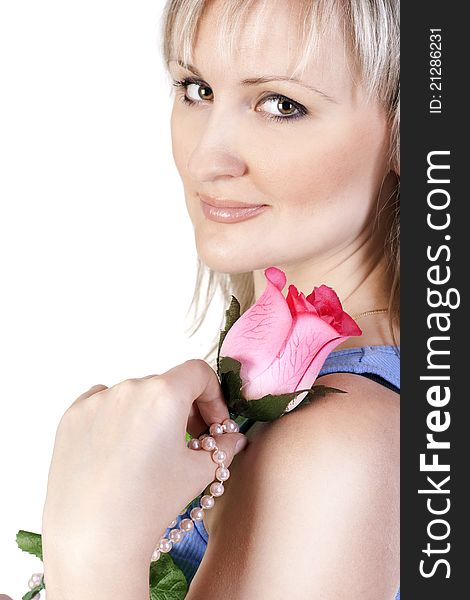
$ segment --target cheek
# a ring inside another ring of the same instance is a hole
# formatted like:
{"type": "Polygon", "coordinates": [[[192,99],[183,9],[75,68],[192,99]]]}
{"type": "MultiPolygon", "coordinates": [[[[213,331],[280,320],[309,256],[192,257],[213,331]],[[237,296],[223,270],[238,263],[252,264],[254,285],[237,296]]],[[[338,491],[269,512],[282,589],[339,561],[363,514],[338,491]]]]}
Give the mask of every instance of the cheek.
{"type": "Polygon", "coordinates": [[[334,125],[319,124],[282,136],[282,145],[278,141],[268,145],[270,151],[256,154],[263,156],[262,160],[253,158],[256,167],[252,171],[259,187],[263,188],[265,193],[284,214],[300,217],[339,216],[344,220],[344,211],[353,213],[363,219],[374,203],[384,166],[386,128],[381,120],[354,120],[349,115],[348,119],[336,120],[334,125]]]}
{"type": "Polygon", "coordinates": [[[185,166],[188,162],[187,154],[189,146],[187,142],[186,129],[184,125],[184,121],[179,113],[179,108],[176,104],[177,101],[175,100],[170,120],[171,130],[172,152],[175,164],[180,175],[184,181],[185,175],[185,166]]]}
{"type": "Polygon", "coordinates": [[[171,130],[172,151],[174,162],[180,176],[185,192],[184,196],[187,210],[191,220],[195,224],[202,219],[202,214],[198,207],[195,207],[193,202],[191,202],[187,191],[191,189],[192,183],[188,169],[188,165],[192,149],[197,143],[196,133],[194,125],[187,117],[182,110],[178,103],[179,101],[175,100],[170,120],[171,130]]]}

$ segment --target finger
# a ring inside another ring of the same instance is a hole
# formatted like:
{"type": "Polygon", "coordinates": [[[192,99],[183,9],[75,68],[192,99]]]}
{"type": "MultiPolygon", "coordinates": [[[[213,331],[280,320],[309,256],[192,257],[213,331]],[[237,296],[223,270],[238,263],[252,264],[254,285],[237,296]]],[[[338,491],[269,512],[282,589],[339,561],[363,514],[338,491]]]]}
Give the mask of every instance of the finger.
{"type": "Polygon", "coordinates": [[[108,389],[107,385],[101,384],[96,384],[79,397],[80,398],[86,398],[90,396],[99,391],[102,391],[108,389]]]}
{"type": "Polygon", "coordinates": [[[187,424],[186,431],[190,433],[192,437],[199,437],[202,433],[207,432],[208,426],[202,417],[199,410],[197,403],[193,401],[189,414],[187,424]]]}
{"type": "MultiPolygon", "coordinates": [[[[186,431],[191,434],[192,437],[198,437],[207,430],[208,424],[204,420],[200,413],[197,403],[193,402],[190,409],[187,422],[186,431]]],[[[154,374],[152,375],[147,375],[139,379],[145,379],[158,378],[160,374],[154,374]]]]}
{"type": "Polygon", "coordinates": [[[98,392],[108,389],[108,387],[102,384],[97,384],[93,386],[88,390],[79,396],[71,405],[72,406],[73,406],[78,403],[87,398],[98,392]]]}
{"type": "Polygon", "coordinates": [[[176,397],[182,400],[185,404],[189,415],[192,404],[196,403],[200,415],[207,426],[215,422],[222,422],[230,416],[223,395],[217,375],[207,362],[199,359],[192,359],[173,368],[161,375],[169,385],[174,388],[176,397]]]}
{"type": "MultiPolygon", "coordinates": [[[[217,447],[225,451],[227,455],[227,458],[224,462],[225,466],[229,466],[233,460],[234,456],[243,450],[249,445],[249,441],[245,434],[239,433],[226,434],[215,436],[217,447]]],[[[203,451],[207,454],[210,454],[210,452],[203,451]]],[[[212,464],[215,464],[211,457],[212,464]]]]}

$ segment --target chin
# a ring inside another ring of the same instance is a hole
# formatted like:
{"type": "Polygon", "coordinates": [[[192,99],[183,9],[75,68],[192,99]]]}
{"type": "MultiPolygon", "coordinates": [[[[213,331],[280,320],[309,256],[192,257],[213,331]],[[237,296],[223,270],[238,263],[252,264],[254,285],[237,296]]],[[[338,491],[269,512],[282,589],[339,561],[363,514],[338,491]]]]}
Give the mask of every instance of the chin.
{"type": "Polygon", "coordinates": [[[197,249],[197,252],[200,259],[206,266],[215,272],[229,274],[237,274],[249,272],[261,267],[254,266],[253,260],[248,260],[243,257],[245,256],[232,256],[228,257],[225,253],[219,254],[215,252],[197,249]]]}
{"type": "Polygon", "coordinates": [[[213,243],[206,239],[199,239],[196,235],[196,243],[197,253],[201,261],[212,270],[216,272],[228,274],[238,274],[266,268],[274,265],[266,262],[266,253],[255,253],[248,248],[241,247],[240,242],[236,245],[213,243]]]}

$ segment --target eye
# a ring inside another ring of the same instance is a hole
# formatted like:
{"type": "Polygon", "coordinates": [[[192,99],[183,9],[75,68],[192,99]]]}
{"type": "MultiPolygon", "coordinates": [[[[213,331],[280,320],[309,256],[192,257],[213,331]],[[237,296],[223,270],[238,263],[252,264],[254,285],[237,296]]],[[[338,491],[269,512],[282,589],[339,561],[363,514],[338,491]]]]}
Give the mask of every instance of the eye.
{"type": "Polygon", "coordinates": [[[203,100],[212,101],[214,96],[212,89],[203,82],[190,78],[185,78],[182,80],[173,82],[173,86],[184,89],[181,97],[182,101],[190,105],[201,102],[203,100]]]}
{"type": "Polygon", "coordinates": [[[266,113],[267,118],[278,120],[290,120],[302,117],[307,114],[307,110],[301,105],[284,96],[278,95],[273,95],[264,99],[256,108],[257,111],[266,113]],[[264,107],[261,111],[259,106],[264,107]]]}
{"type": "Polygon", "coordinates": [[[186,88],[186,92],[190,99],[197,102],[202,99],[203,100],[213,100],[213,93],[210,87],[203,85],[199,83],[189,83],[186,88]]]}
{"type": "MultiPolygon", "coordinates": [[[[285,96],[274,94],[265,98],[256,106],[255,110],[263,115],[264,118],[280,122],[292,121],[308,114],[308,110],[303,106],[285,96]],[[258,107],[268,107],[262,110],[258,107]]],[[[212,88],[203,82],[190,77],[187,77],[181,80],[172,82],[174,86],[183,90],[179,95],[181,100],[188,105],[193,105],[202,104],[202,101],[213,101],[214,95],[212,88]]]]}

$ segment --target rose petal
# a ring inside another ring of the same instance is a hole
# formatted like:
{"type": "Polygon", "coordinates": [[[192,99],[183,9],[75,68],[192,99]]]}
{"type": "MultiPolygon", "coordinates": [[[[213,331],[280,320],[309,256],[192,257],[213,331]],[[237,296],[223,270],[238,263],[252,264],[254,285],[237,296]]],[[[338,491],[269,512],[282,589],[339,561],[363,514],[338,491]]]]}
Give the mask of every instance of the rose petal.
{"type": "Polygon", "coordinates": [[[292,317],[284,296],[281,292],[286,282],[285,274],[274,266],[264,271],[267,282],[265,291],[255,304],[246,311],[234,324],[229,330],[222,344],[220,352],[220,356],[228,356],[241,362],[241,369],[240,374],[243,382],[249,381],[255,378],[269,367],[285,343],[292,325],[292,317]]]}
{"type": "MultiPolygon", "coordinates": [[[[245,382],[242,388],[245,398],[249,400],[261,397],[267,394],[280,394],[294,391],[299,389],[299,385],[308,369],[313,369],[312,364],[320,350],[333,339],[338,338],[337,331],[319,317],[311,313],[303,313],[297,315],[294,320],[292,329],[285,345],[279,354],[272,362],[267,369],[252,379],[241,379],[245,382]]],[[[325,359],[323,358],[317,372],[319,371],[325,359]]]]}
{"type": "Polygon", "coordinates": [[[294,285],[290,284],[288,289],[288,293],[286,299],[288,305],[290,310],[293,317],[297,314],[303,312],[310,312],[316,315],[318,314],[314,306],[307,300],[302,292],[299,293],[298,289],[294,285]]]}
{"type": "MultiPolygon", "coordinates": [[[[312,361],[296,389],[310,389],[314,383],[328,355],[333,351],[335,347],[342,343],[348,336],[342,336],[333,339],[326,343],[318,352],[312,361]]],[[[289,403],[285,411],[288,412],[297,406],[304,399],[307,394],[307,392],[300,394],[289,403]]]]}
{"type": "Polygon", "coordinates": [[[358,336],[362,335],[362,331],[354,320],[343,310],[339,298],[332,288],[326,285],[322,285],[314,288],[311,294],[306,298],[308,302],[314,306],[320,317],[332,324],[340,335],[347,336],[358,336]]]}

